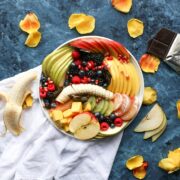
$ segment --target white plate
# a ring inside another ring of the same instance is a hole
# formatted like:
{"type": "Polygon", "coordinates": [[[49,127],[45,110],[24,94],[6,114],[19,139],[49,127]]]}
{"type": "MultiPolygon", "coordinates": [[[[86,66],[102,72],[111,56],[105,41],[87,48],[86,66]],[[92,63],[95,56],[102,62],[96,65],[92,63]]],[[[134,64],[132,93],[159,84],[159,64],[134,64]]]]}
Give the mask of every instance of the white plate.
{"type": "MultiPolygon", "coordinates": [[[[136,95],[139,101],[139,106],[138,113],[140,109],[142,104],[143,99],[144,87],[144,81],[142,72],[140,67],[135,57],[127,50],[129,53],[131,57],[131,61],[133,64],[138,74],[140,81],[140,88],[138,94],[136,95]]],[[[121,132],[122,131],[136,118],[134,117],[131,121],[127,122],[126,123],[125,121],[121,127],[116,127],[112,129],[110,127],[107,131],[100,133],[99,132],[99,136],[106,137],[114,135],[121,132]]],[[[39,99],[42,110],[45,114],[47,118],[53,125],[55,127],[61,132],[69,136],[74,137],[72,134],[68,133],[56,126],[56,125],[49,115],[48,111],[43,107],[43,103],[39,95],[39,99]]],[[[112,40],[104,37],[98,36],[83,36],[81,37],[75,38],[68,41],[62,44],[55,49],[55,50],[62,47],[67,44],[68,44],[73,41],[78,39],[87,38],[101,38],[105,39],[112,40]]],[[[39,85],[40,87],[40,82],[39,85]]],[[[100,138],[96,138],[98,139],[100,138]]]]}

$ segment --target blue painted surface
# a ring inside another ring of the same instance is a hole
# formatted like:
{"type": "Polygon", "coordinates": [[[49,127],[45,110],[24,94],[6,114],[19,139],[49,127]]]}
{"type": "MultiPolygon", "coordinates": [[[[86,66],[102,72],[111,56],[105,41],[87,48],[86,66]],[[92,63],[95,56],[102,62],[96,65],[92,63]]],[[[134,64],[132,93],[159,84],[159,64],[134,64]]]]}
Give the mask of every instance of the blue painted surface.
{"type": "MultiPolygon", "coordinates": [[[[180,33],[180,12],[179,14],[180,0],[175,0],[171,1],[167,0],[134,0],[133,7],[129,14],[123,14],[112,8],[108,0],[32,0],[0,0],[0,79],[6,78],[39,65],[45,56],[62,43],[74,37],[80,36],[75,30],[69,30],[67,24],[68,18],[71,13],[82,12],[95,16],[96,20],[96,28],[92,35],[99,35],[114,39],[125,45],[135,56],[137,59],[146,51],[147,40],[161,28],[165,27],[180,33]],[[27,35],[21,31],[18,27],[19,22],[29,10],[36,12],[41,22],[42,41],[38,47],[34,49],[29,48],[23,45],[27,35]],[[133,17],[141,19],[145,25],[145,31],[142,37],[135,39],[131,39],[127,33],[126,22],[133,17]]],[[[148,140],[146,141],[143,140],[143,135],[134,133],[133,130],[140,120],[148,111],[152,107],[142,107],[141,111],[136,119],[125,131],[122,142],[117,153],[109,180],[129,180],[134,179],[132,175],[125,167],[125,161],[130,157],[136,154],[140,154],[144,156],[145,160],[149,161],[149,167],[146,180],[174,180],[180,178],[180,172],[169,175],[157,167],[158,161],[166,156],[169,150],[180,147],[180,121],[176,116],[176,102],[180,95],[180,77],[164,63],[161,63],[159,71],[153,75],[144,74],[145,82],[145,86],[152,86],[158,90],[158,101],[166,113],[168,118],[168,128],[161,138],[157,142],[153,143],[148,140]]]]}

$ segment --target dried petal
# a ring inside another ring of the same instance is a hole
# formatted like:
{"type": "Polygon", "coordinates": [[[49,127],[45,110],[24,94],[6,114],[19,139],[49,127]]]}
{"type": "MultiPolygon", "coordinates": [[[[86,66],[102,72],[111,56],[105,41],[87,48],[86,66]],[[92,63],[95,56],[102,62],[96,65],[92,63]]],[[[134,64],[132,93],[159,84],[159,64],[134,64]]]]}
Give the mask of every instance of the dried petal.
{"type": "Polygon", "coordinates": [[[148,105],[152,104],[153,103],[157,100],[157,91],[151,87],[145,87],[144,89],[143,104],[148,105]]]}
{"type": "Polygon", "coordinates": [[[132,170],[143,165],[143,157],[139,155],[135,155],[137,156],[134,156],[127,160],[126,165],[126,167],[130,170],[132,170]]]}
{"type": "Polygon", "coordinates": [[[178,100],[176,105],[177,107],[177,111],[178,117],[180,120],[180,100],[178,100]]]}
{"type": "Polygon", "coordinates": [[[29,34],[25,42],[25,44],[29,47],[36,47],[39,43],[41,39],[41,33],[37,31],[38,32],[33,32],[29,34]]]}
{"type": "Polygon", "coordinates": [[[31,12],[29,12],[25,17],[24,19],[20,21],[19,26],[21,30],[27,32],[27,33],[31,33],[37,31],[38,31],[38,30],[40,27],[40,23],[38,19],[38,18],[35,13],[31,12]]]}
{"type": "Polygon", "coordinates": [[[142,35],[144,30],[144,25],[142,21],[134,18],[133,18],[129,20],[127,24],[128,31],[129,35],[133,38],[135,38],[142,35]]]}
{"type": "Polygon", "coordinates": [[[112,0],[112,5],[115,9],[124,13],[128,13],[130,10],[132,6],[132,0],[112,0]]]}
{"type": "Polygon", "coordinates": [[[162,159],[159,163],[158,166],[163,169],[167,171],[173,171],[177,169],[176,165],[175,164],[173,159],[169,158],[164,158],[166,159],[162,159]]]}
{"type": "Polygon", "coordinates": [[[85,34],[90,33],[95,29],[95,18],[92,16],[86,16],[84,20],[85,21],[83,21],[79,24],[76,26],[77,31],[81,34],[85,34]]]}
{"type": "Polygon", "coordinates": [[[139,62],[141,68],[144,72],[149,73],[155,73],[158,69],[160,62],[160,60],[156,57],[149,54],[144,54],[141,58],[139,62]]]}
{"type": "Polygon", "coordinates": [[[133,175],[138,179],[144,179],[147,173],[146,174],[146,170],[144,166],[141,166],[133,170],[133,175]]]}
{"type": "Polygon", "coordinates": [[[75,27],[78,25],[83,21],[84,21],[84,20],[86,16],[85,14],[81,13],[79,14],[73,14],[69,17],[68,24],[70,29],[71,29],[75,27]]]}
{"type": "Polygon", "coordinates": [[[169,151],[168,155],[168,159],[169,158],[173,160],[175,165],[176,165],[177,168],[180,168],[180,150],[175,150],[173,151],[169,151]]]}

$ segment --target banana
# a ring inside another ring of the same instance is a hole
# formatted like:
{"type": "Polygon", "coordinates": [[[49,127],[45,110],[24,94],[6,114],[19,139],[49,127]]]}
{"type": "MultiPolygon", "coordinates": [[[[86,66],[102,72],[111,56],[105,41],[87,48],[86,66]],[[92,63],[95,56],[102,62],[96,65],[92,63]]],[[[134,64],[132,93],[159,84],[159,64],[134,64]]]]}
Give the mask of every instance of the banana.
{"type": "Polygon", "coordinates": [[[69,95],[76,94],[82,94],[87,93],[85,94],[90,94],[103,97],[103,98],[108,99],[113,99],[113,93],[99,86],[90,84],[79,84],[77,85],[73,84],[72,86],[68,86],[63,89],[61,93],[60,93],[56,99],[58,102],[63,103],[64,103],[70,99],[69,95]],[[74,89],[71,91],[69,91],[69,89],[74,89]]]}
{"type": "Polygon", "coordinates": [[[3,119],[6,127],[12,134],[17,136],[18,135],[22,132],[23,128],[20,124],[20,120],[22,112],[22,106],[25,99],[30,93],[29,89],[28,91],[29,85],[35,78],[36,80],[37,74],[34,72],[30,72],[25,76],[23,77],[18,79],[18,81],[12,88],[9,93],[6,93],[0,92],[0,97],[4,98],[6,102],[6,103],[3,114],[3,119]]]}

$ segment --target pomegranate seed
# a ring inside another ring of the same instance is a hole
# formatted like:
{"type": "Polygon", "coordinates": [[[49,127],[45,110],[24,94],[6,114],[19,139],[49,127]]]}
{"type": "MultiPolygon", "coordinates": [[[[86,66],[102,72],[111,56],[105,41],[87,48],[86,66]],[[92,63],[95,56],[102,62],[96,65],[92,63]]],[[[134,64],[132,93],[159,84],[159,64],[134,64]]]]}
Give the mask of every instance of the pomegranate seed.
{"type": "Polygon", "coordinates": [[[82,61],[81,63],[81,60],[77,60],[74,62],[77,66],[81,65],[82,61]]]}
{"type": "Polygon", "coordinates": [[[80,65],[78,65],[78,68],[81,69],[83,67],[80,65]]]}
{"type": "Polygon", "coordinates": [[[86,71],[90,70],[89,69],[86,65],[85,70],[86,71]]]}

